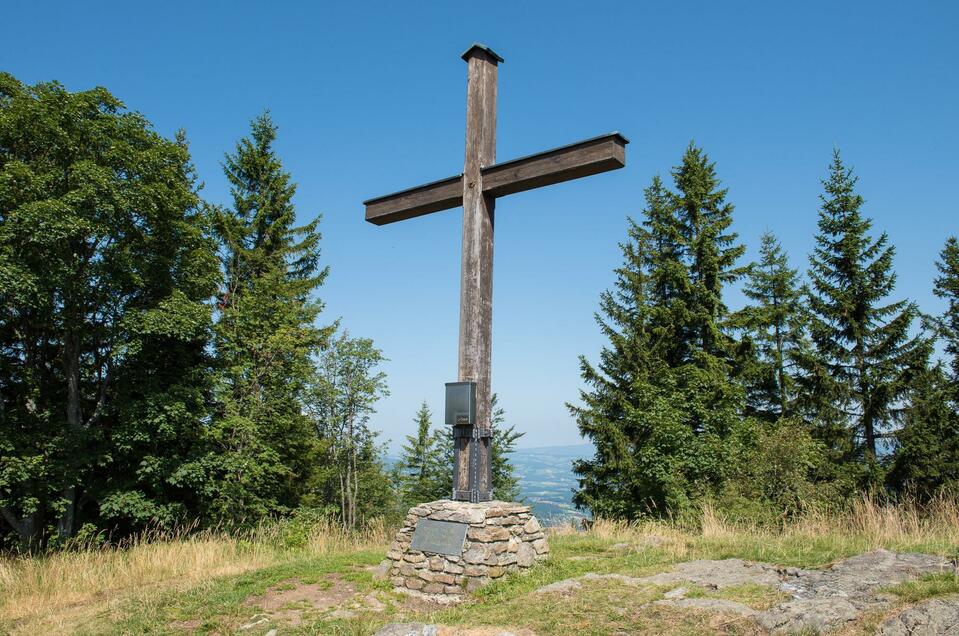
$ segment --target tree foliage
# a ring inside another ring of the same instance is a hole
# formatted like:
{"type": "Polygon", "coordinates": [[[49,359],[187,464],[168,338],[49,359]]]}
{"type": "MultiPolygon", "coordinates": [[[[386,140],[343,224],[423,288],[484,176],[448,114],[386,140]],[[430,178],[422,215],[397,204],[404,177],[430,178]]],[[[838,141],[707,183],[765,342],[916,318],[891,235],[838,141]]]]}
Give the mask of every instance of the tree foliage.
{"type": "Polygon", "coordinates": [[[815,349],[802,359],[807,383],[804,389],[805,399],[819,436],[833,452],[836,459],[874,461],[877,455],[877,441],[892,428],[902,413],[901,402],[908,392],[911,372],[925,367],[928,354],[928,342],[910,332],[917,310],[915,305],[904,300],[885,302],[895,287],[896,276],[892,269],[894,252],[884,232],[874,239],[869,234],[873,222],[861,214],[863,198],[855,192],[856,179],[835,150],[822,195],[815,249],[810,257],[809,275],[811,290],[807,297],[810,310],[810,334],[815,349]]]}
{"type": "Polygon", "coordinates": [[[743,291],[750,303],[733,316],[734,324],[743,332],[745,348],[743,379],[747,394],[747,412],[768,421],[773,421],[794,415],[798,389],[797,384],[798,371],[796,361],[808,350],[809,344],[806,337],[806,316],[803,304],[803,291],[798,270],[790,268],[787,255],[773,233],[767,232],[761,236],[760,261],[750,266],[743,291]]]}
{"type": "Polygon", "coordinates": [[[242,138],[225,160],[224,172],[230,184],[233,207],[212,209],[215,231],[220,244],[224,281],[218,297],[214,344],[217,359],[216,412],[206,432],[208,451],[196,468],[201,475],[207,516],[213,521],[237,524],[254,522],[265,515],[289,511],[297,506],[315,458],[315,441],[310,423],[304,412],[307,386],[312,372],[312,357],[326,344],[331,330],[314,324],[323,305],[313,295],[328,273],[320,264],[318,219],[298,227],[293,202],[296,187],[273,148],[278,130],[267,113],[252,121],[250,136],[242,138]]]}
{"type": "Polygon", "coordinates": [[[451,478],[447,473],[451,472],[451,457],[444,454],[444,447],[441,430],[433,428],[432,415],[425,400],[414,417],[417,427],[416,435],[406,436],[406,443],[402,448],[402,455],[398,466],[400,485],[404,505],[411,507],[423,502],[427,502],[450,497],[451,489],[451,478]]]}
{"type": "Polygon", "coordinates": [[[676,192],[668,191],[657,176],[646,190],[645,222],[629,221],[627,241],[621,245],[624,261],[617,270],[614,288],[602,294],[597,322],[608,341],[597,367],[581,357],[582,375],[590,390],[581,392],[582,406],[570,406],[582,434],[596,445],[595,457],[574,463],[581,485],[573,501],[601,516],[627,518],[685,510],[697,496],[717,486],[723,477],[722,443],[738,420],[743,404],[743,391],[732,378],[735,343],[729,334],[728,311],[722,299],[722,288],[743,274],[735,264],[744,251],[730,230],[733,209],[710,161],[703,151],[691,144],[672,174],[676,192]]]}
{"type": "Polygon", "coordinates": [[[375,370],[385,359],[370,339],[351,337],[344,331],[320,356],[309,401],[309,414],[322,449],[325,479],[321,486],[327,493],[324,499],[338,502],[338,515],[345,529],[355,529],[359,520],[376,510],[371,504],[382,498],[382,453],[375,443],[376,433],[369,428],[369,418],[375,411],[375,402],[388,394],[385,373],[375,370]],[[376,489],[370,489],[372,481],[376,482],[376,489]]]}
{"type": "Polygon", "coordinates": [[[0,74],[0,305],[0,499],[3,518],[24,544],[44,542],[48,536],[70,537],[83,522],[132,529],[153,521],[169,525],[185,520],[198,503],[186,472],[201,435],[210,378],[208,348],[211,317],[206,301],[217,284],[216,258],[196,192],[196,182],[183,135],[172,141],[161,138],[141,115],[126,111],[122,103],[103,88],[71,93],[55,82],[26,86],[7,74],[0,74]]]}

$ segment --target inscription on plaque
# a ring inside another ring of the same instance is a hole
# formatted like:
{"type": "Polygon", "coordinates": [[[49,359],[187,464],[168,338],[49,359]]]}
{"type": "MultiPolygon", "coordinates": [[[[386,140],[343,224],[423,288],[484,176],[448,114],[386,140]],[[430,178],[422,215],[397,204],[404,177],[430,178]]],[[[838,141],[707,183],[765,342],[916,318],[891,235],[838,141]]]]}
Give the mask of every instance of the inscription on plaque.
{"type": "Polygon", "coordinates": [[[463,523],[425,519],[420,519],[415,528],[411,544],[411,548],[415,550],[453,556],[461,556],[469,524],[463,523]]]}

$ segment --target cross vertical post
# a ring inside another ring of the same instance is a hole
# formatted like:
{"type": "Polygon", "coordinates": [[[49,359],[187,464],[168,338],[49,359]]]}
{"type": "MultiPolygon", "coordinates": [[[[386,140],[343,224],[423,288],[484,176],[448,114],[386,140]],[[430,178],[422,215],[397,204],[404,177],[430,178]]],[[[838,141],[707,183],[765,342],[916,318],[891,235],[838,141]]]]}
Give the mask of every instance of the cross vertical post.
{"type": "Polygon", "coordinates": [[[486,46],[475,43],[462,56],[468,65],[466,147],[463,173],[364,201],[366,221],[378,225],[385,225],[456,207],[463,207],[458,383],[472,383],[471,392],[475,389],[475,404],[466,420],[451,419],[452,405],[447,394],[447,423],[452,424],[454,441],[453,499],[476,502],[492,500],[492,403],[491,380],[492,297],[494,212],[496,198],[625,167],[625,147],[629,142],[622,134],[614,132],[496,164],[496,111],[498,64],[505,60],[486,46]]]}
{"type": "Polygon", "coordinates": [[[491,370],[493,243],[495,198],[484,192],[482,168],[495,164],[497,78],[499,57],[485,47],[475,46],[462,55],[468,66],[467,116],[464,170],[462,179],[463,201],[463,219],[458,380],[476,382],[476,426],[458,426],[454,428],[455,478],[453,499],[483,501],[492,499],[491,446],[491,370]]]}

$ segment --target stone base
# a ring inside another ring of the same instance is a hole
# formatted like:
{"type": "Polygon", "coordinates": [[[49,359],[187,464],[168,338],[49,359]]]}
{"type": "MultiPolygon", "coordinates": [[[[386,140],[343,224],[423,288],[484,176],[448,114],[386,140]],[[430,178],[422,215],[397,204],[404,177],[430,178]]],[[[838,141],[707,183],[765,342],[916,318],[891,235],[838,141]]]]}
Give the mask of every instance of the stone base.
{"type": "Polygon", "coordinates": [[[461,595],[476,589],[509,572],[530,568],[536,561],[547,558],[549,549],[543,530],[527,505],[497,501],[474,503],[446,500],[438,500],[411,508],[389,551],[384,566],[388,567],[387,577],[398,590],[410,590],[424,594],[461,595]],[[464,547],[459,557],[412,550],[411,543],[414,531],[420,519],[468,523],[464,547]]]}

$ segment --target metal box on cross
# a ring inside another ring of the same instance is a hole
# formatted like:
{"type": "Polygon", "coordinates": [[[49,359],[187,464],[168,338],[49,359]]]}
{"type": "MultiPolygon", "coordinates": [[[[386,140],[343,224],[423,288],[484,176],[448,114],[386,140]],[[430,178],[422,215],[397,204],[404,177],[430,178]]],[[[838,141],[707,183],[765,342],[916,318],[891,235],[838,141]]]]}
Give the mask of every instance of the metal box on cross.
{"type": "Polygon", "coordinates": [[[446,383],[445,412],[445,423],[449,426],[472,426],[476,424],[476,382],[452,382],[446,383]]]}

